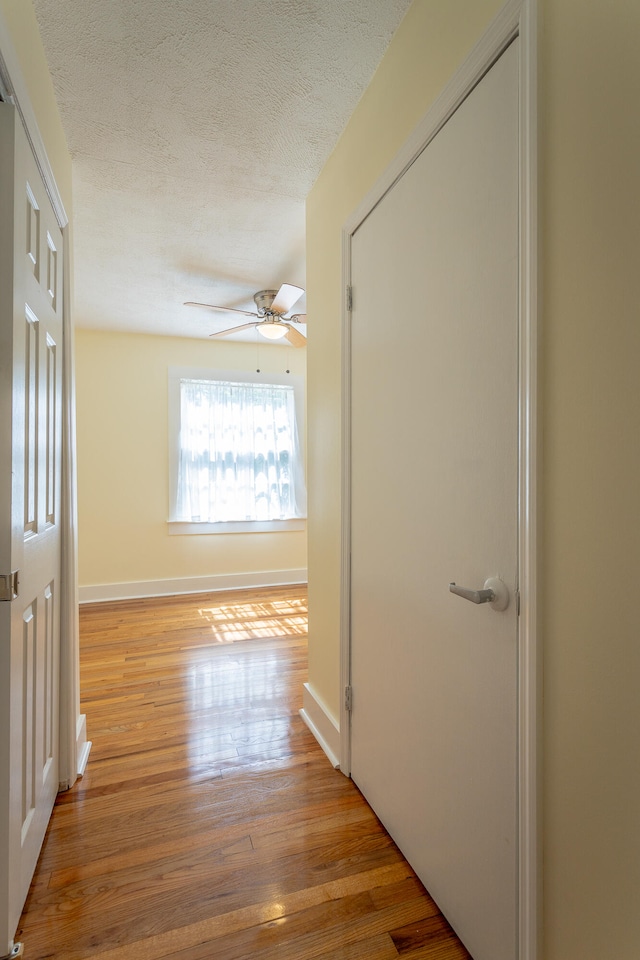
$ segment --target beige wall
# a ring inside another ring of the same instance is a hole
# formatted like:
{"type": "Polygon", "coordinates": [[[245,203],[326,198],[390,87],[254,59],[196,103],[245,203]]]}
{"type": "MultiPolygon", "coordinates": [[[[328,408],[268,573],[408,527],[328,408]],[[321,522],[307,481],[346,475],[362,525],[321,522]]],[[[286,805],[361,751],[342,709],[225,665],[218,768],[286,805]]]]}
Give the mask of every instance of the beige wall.
{"type": "Polygon", "coordinates": [[[410,9],[334,151],[309,195],[307,207],[307,310],[317,321],[309,327],[308,383],[309,478],[309,523],[310,681],[317,694],[339,720],[339,596],[341,481],[340,437],[341,425],[341,256],[340,237],[343,224],[392,159],[502,4],[498,0],[418,0],[410,9]]]}
{"type": "Polygon", "coordinates": [[[0,0],[0,14],[8,30],[11,42],[18,59],[37,121],[67,214],[71,218],[71,162],[60,118],[31,0],[0,0]]]}
{"type": "Polygon", "coordinates": [[[640,632],[637,599],[640,565],[640,176],[640,56],[640,5],[634,0],[546,0],[541,38],[541,192],[544,350],[543,609],[542,633],[545,663],[545,874],[548,959],[556,960],[629,960],[640,956],[640,632]]]}
{"type": "MultiPolygon", "coordinates": [[[[80,586],[306,569],[306,531],[254,534],[168,536],[168,366],[186,366],[246,370],[256,369],[256,345],[101,332],[78,329],[76,335],[79,518],[79,572],[80,586]]],[[[266,372],[283,372],[288,367],[293,374],[304,375],[306,350],[266,346],[260,348],[260,368],[266,372]]]]}
{"type": "MultiPolygon", "coordinates": [[[[634,0],[541,0],[540,58],[540,145],[542,392],[543,467],[541,489],[541,641],[544,653],[544,853],[545,919],[543,960],[637,960],[640,941],[640,764],[637,757],[640,722],[640,633],[635,598],[640,572],[640,330],[639,209],[640,129],[637,119],[640,96],[640,5],[634,0]]],[[[312,316],[308,365],[309,472],[310,686],[339,720],[340,431],[342,411],[340,379],[341,227],[485,28],[500,4],[485,0],[416,0],[308,200],[308,309],[312,316]]]]}

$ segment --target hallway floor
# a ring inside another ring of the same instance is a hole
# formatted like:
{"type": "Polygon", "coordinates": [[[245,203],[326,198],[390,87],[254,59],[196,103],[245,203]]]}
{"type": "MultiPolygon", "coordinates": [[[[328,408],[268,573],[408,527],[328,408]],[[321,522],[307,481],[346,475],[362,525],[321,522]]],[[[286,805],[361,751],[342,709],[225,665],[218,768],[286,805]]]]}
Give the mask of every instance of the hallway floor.
{"type": "Polygon", "coordinates": [[[294,587],[94,604],[81,607],[81,683],[89,736],[94,743],[85,775],[70,791],[59,795],[16,938],[24,943],[26,960],[347,960],[468,960],[468,955],[353,783],[333,768],[298,715],[307,668],[306,588],[294,587]]]}

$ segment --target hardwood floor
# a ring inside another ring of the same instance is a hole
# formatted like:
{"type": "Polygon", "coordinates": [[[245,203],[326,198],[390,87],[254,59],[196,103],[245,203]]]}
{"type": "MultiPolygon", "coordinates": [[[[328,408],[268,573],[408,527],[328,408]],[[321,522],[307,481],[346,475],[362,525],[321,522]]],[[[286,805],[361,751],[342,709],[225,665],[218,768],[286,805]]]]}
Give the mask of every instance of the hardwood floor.
{"type": "Polygon", "coordinates": [[[81,686],[92,749],[86,774],[70,791],[59,795],[16,939],[25,942],[25,960],[241,960],[427,960],[461,960],[469,957],[352,782],[333,769],[298,715],[306,672],[306,590],[297,587],[88,605],[81,608],[81,686]]]}

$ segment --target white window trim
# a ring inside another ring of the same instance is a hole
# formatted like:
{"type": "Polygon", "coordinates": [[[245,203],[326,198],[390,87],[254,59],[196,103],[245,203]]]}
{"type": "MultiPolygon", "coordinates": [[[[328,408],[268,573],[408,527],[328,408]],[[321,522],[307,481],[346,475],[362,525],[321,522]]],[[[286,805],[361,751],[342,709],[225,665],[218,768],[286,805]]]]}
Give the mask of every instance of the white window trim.
{"type": "Polygon", "coordinates": [[[168,425],[169,461],[169,518],[167,522],[169,535],[182,535],[246,533],[268,533],[306,530],[306,518],[266,521],[204,522],[191,522],[173,519],[177,497],[178,458],[180,426],[180,380],[186,379],[268,384],[292,386],[294,391],[296,420],[300,450],[303,461],[306,447],[304,426],[305,392],[304,377],[293,374],[275,374],[237,370],[185,367],[168,367],[168,425]]]}
{"type": "Polygon", "coordinates": [[[295,519],[264,521],[207,522],[196,522],[168,520],[168,533],[173,536],[180,535],[234,533],[247,533],[251,534],[298,531],[306,529],[306,519],[302,518],[295,519]]]}

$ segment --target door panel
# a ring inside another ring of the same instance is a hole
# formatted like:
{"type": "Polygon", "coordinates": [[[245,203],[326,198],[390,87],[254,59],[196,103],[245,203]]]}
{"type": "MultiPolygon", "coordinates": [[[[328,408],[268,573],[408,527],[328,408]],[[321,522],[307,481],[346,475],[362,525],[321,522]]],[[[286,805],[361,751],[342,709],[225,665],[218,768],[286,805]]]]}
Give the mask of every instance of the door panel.
{"type": "Polygon", "coordinates": [[[0,503],[0,572],[19,571],[18,597],[0,603],[0,672],[2,721],[0,735],[0,955],[9,950],[38,857],[58,787],[58,719],[60,526],[62,307],[62,243],[60,230],[20,123],[11,105],[0,104],[0,177],[2,185],[0,292],[0,374],[3,410],[8,413],[0,431],[0,503]]]}
{"type": "Polygon", "coordinates": [[[518,49],[516,40],[354,234],[352,241],[352,443],[351,590],[352,776],[475,958],[479,960],[512,960],[516,955],[516,867],[517,621],[514,597],[517,579],[518,49]],[[504,580],[513,600],[503,613],[450,594],[449,582],[480,590],[488,577],[504,580]]]}

